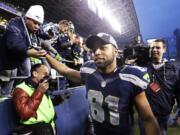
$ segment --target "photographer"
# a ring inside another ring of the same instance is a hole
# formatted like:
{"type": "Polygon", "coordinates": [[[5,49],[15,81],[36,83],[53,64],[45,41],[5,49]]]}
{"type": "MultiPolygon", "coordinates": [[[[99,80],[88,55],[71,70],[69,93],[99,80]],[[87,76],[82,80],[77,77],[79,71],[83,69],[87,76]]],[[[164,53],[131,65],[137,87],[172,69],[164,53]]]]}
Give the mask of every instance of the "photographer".
{"type": "MultiPolygon", "coordinates": [[[[150,78],[150,82],[148,87],[146,91],[146,95],[150,104],[152,110],[160,126],[162,133],[162,135],[166,135],[167,129],[167,122],[172,109],[175,102],[175,97],[179,106],[180,104],[180,88],[179,83],[180,85],[180,80],[179,76],[180,74],[179,69],[175,64],[174,62],[170,61],[170,62],[163,60],[163,55],[166,51],[166,44],[164,40],[162,39],[157,39],[151,43],[150,46],[150,62],[146,65],[148,74],[149,74],[150,78]]],[[[143,130],[141,121],[140,120],[141,131],[141,135],[145,135],[144,131],[143,130]]]]}
{"type": "MultiPolygon", "coordinates": [[[[17,126],[13,132],[14,134],[19,135],[30,133],[34,135],[54,135],[55,133],[55,125],[54,121],[55,113],[53,104],[51,99],[49,95],[47,95],[47,91],[49,87],[49,82],[48,80],[49,76],[49,72],[48,67],[42,64],[37,64],[32,66],[31,71],[31,77],[25,80],[16,86],[16,87],[13,93],[13,100],[18,116],[19,114],[20,120],[20,124],[18,127],[17,126]]],[[[58,96],[52,101],[61,102],[62,98],[58,96]]]]}

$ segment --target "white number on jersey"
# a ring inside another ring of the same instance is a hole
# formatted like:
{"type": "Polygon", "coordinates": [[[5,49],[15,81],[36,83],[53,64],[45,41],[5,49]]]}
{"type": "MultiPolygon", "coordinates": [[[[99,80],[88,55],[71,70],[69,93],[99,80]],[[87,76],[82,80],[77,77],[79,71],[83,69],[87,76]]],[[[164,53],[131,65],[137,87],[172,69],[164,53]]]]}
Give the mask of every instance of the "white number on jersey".
{"type": "Polygon", "coordinates": [[[89,90],[88,93],[88,99],[90,103],[92,116],[95,120],[101,123],[105,121],[105,113],[102,106],[105,102],[108,106],[108,108],[109,112],[108,112],[110,117],[109,119],[111,124],[116,126],[119,125],[119,120],[120,116],[118,110],[119,98],[114,96],[108,95],[110,96],[104,97],[102,93],[102,92],[94,90],[89,90]]]}

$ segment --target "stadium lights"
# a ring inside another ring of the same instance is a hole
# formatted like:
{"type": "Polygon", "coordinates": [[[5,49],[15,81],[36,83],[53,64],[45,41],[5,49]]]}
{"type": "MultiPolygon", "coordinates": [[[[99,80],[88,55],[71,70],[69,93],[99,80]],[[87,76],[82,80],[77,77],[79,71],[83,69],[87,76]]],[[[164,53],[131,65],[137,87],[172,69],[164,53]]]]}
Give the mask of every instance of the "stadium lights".
{"type": "Polygon", "coordinates": [[[103,4],[102,1],[102,0],[101,1],[97,0],[88,0],[88,4],[89,8],[97,14],[98,14],[101,19],[103,17],[104,18],[109,22],[113,29],[120,33],[121,33],[121,27],[119,23],[116,19],[115,16],[113,16],[108,7],[103,4]],[[96,9],[96,10],[93,9],[97,8],[96,9]],[[97,12],[99,13],[96,13],[97,12]]]}
{"type": "Polygon", "coordinates": [[[150,44],[156,40],[155,38],[151,39],[147,39],[147,43],[150,44]]]}

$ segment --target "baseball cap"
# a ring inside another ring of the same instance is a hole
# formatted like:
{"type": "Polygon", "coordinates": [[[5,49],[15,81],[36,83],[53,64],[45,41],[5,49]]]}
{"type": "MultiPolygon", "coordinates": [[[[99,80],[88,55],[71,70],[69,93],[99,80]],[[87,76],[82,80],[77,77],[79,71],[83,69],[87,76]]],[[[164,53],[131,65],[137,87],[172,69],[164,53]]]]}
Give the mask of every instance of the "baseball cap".
{"type": "Polygon", "coordinates": [[[26,17],[30,18],[40,23],[41,25],[44,21],[44,11],[42,6],[40,5],[34,5],[30,7],[26,13],[25,16],[26,17]]]}
{"type": "Polygon", "coordinates": [[[86,46],[91,49],[93,49],[95,45],[102,45],[111,44],[116,48],[118,49],[118,46],[114,38],[110,35],[106,33],[99,33],[96,35],[92,35],[87,38],[86,42],[86,46]]]}

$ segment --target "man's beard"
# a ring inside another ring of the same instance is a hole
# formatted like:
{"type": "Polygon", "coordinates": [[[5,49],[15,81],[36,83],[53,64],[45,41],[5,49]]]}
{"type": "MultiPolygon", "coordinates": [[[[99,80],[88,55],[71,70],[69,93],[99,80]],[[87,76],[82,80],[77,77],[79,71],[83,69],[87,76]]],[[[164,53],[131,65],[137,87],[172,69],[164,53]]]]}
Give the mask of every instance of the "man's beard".
{"type": "Polygon", "coordinates": [[[114,60],[114,58],[110,58],[112,59],[108,59],[107,61],[99,63],[95,63],[98,69],[105,70],[108,66],[112,64],[114,60]]]}

